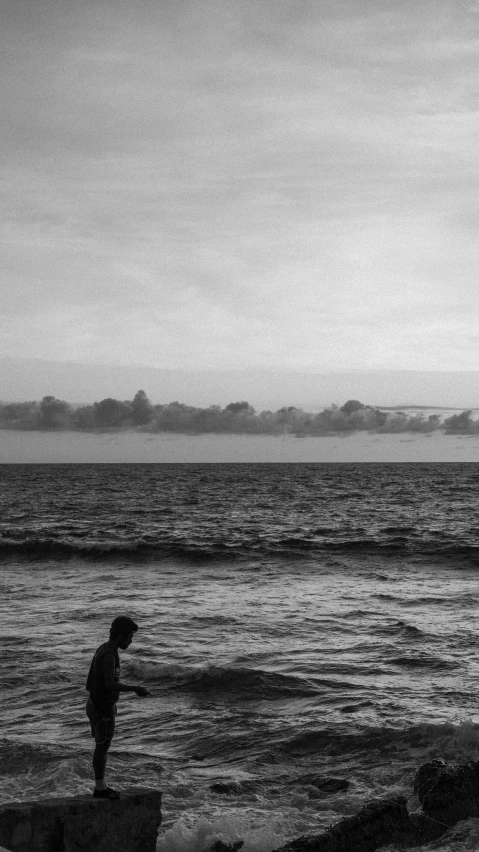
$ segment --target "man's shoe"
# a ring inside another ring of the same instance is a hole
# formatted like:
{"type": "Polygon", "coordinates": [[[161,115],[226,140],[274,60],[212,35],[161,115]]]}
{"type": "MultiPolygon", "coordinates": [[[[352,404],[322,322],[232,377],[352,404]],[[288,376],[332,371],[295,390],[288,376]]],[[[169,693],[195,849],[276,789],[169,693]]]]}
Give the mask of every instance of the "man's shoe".
{"type": "Polygon", "coordinates": [[[106,789],[100,790],[95,788],[93,793],[93,797],[97,798],[110,799],[119,799],[121,795],[117,791],[111,788],[107,787],[106,789]]]}

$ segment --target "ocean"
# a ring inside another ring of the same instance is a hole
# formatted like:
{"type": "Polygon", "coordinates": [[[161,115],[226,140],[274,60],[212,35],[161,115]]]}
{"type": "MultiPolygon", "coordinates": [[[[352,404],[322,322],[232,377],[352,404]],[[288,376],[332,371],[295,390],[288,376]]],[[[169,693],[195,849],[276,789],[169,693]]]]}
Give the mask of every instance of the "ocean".
{"type": "MultiPolygon", "coordinates": [[[[403,793],[411,811],[418,807],[411,790],[415,771],[424,761],[437,756],[453,762],[479,757],[478,637],[479,583],[479,465],[474,463],[380,464],[60,464],[0,465],[0,607],[1,631],[0,800],[6,802],[92,791],[92,743],[85,711],[85,681],[92,653],[108,636],[109,623],[117,614],[130,614],[140,625],[132,646],[122,654],[122,680],[147,686],[150,698],[121,695],[107,778],[112,787],[149,786],[163,790],[163,820],[158,839],[158,852],[206,852],[215,840],[244,841],[243,852],[269,852],[301,834],[316,833],[359,809],[371,798],[403,793]],[[322,790],[317,780],[337,779],[322,790]]],[[[441,851],[479,848],[479,820],[468,820],[459,837],[435,843],[441,851]]]]}

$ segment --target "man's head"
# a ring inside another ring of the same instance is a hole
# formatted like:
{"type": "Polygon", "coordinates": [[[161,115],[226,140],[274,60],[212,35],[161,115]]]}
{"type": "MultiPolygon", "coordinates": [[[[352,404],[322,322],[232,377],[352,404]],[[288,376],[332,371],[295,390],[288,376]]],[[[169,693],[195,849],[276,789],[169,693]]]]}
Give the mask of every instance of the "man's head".
{"type": "Polygon", "coordinates": [[[138,626],[132,619],[127,616],[118,616],[113,621],[110,628],[110,640],[116,643],[121,650],[126,650],[131,643],[134,633],[138,631],[138,626]]]}

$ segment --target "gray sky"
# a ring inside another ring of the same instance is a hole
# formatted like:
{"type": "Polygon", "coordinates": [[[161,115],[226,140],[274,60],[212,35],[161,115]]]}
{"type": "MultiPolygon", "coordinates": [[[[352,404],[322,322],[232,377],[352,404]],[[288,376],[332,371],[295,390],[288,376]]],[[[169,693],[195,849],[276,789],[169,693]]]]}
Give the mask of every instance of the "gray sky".
{"type": "Polygon", "coordinates": [[[466,0],[93,0],[1,0],[0,82],[2,103],[0,356],[191,369],[273,368],[316,372],[357,369],[472,370],[477,368],[478,325],[479,3],[466,0]]]}

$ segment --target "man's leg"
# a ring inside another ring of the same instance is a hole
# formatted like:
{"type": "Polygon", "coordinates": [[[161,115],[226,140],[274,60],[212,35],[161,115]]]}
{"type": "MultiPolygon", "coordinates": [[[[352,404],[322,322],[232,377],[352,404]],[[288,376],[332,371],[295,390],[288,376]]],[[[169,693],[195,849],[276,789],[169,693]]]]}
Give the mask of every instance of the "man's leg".
{"type": "Polygon", "coordinates": [[[107,715],[97,710],[90,700],[87,704],[87,714],[90,720],[92,736],[95,738],[95,747],[92,761],[95,778],[95,785],[94,796],[102,798],[118,798],[119,794],[114,790],[108,787],[105,781],[105,775],[107,759],[107,754],[111,744],[115,729],[115,716],[113,711],[111,715],[107,715]]]}
{"type": "Polygon", "coordinates": [[[111,742],[112,741],[108,739],[101,743],[96,743],[92,761],[95,778],[95,788],[98,790],[102,790],[106,789],[105,775],[107,759],[107,755],[111,742]]]}

